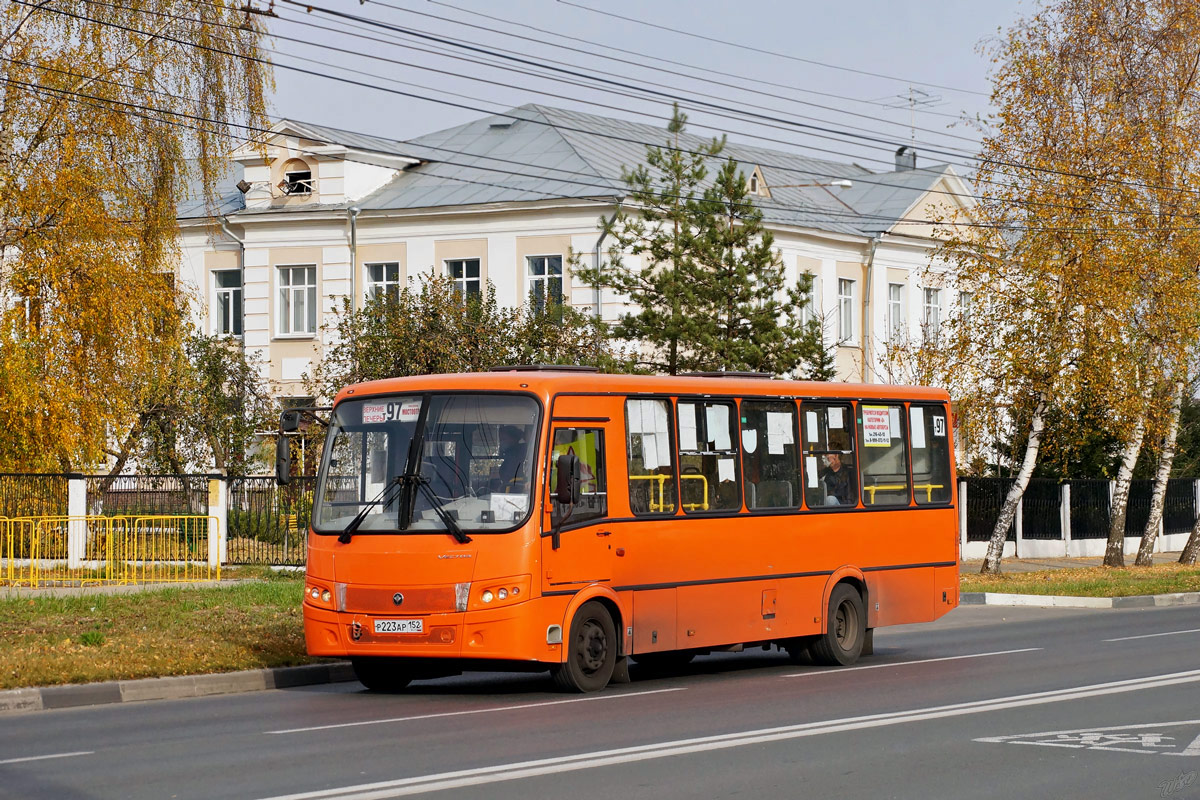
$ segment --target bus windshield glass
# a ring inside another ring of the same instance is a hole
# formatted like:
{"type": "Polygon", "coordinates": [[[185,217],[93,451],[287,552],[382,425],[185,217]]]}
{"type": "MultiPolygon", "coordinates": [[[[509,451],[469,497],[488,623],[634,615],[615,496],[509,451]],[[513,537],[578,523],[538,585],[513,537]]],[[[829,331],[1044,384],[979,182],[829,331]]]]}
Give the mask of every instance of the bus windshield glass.
{"type": "Polygon", "coordinates": [[[340,534],[357,514],[367,509],[356,534],[408,531],[446,532],[443,514],[450,516],[463,531],[482,532],[511,530],[526,521],[532,506],[532,483],[540,409],[536,400],[526,395],[478,394],[437,394],[376,397],[344,401],[334,412],[320,469],[313,519],[317,533],[340,534]],[[407,475],[427,485],[427,491],[401,479],[407,475]],[[403,505],[412,502],[411,520],[406,520],[403,505]]]}

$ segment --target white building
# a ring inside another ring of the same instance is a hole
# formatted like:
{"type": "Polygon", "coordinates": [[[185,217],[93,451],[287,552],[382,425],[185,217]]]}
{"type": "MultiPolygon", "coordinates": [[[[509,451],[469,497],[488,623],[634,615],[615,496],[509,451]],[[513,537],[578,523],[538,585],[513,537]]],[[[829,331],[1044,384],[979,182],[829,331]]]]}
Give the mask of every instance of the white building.
{"type": "MultiPolygon", "coordinates": [[[[223,189],[217,230],[200,202],[181,207],[182,282],[196,294],[201,323],[208,332],[240,335],[248,352],[260,354],[279,397],[304,396],[303,377],[322,353],[321,327],[348,296],[356,302],[433,270],[451,275],[469,292],[492,282],[500,304],[517,305],[538,282],[559,278],[571,304],[616,320],[623,307],[619,298],[572,280],[567,260],[573,252],[593,261],[605,252],[597,224],[626,194],[621,170],[643,162],[647,145],[663,145],[669,136],[664,128],[531,104],[405,143],[288,121],[278,122],[263,154],[247,146],[234,155],[239,171],[223,189]]],[[[950,166],[915,168],[915,154],[901,147],[894,172],[874,173],[862,167],[729,142],[723,155],[741,164],[792,282],[800,271],[814,275],[814,297],[831,342],[836,340],[839,379],[869,382],[882,381],[880,357],[887,337],[919,337],[951,312],[958,301],[927,272],[935,246],[932,221],[946,209],[964,205],[969,192],[950,166]]],[[[685,134],[680,146],[693,149],[706,140],[685,134]]]]}

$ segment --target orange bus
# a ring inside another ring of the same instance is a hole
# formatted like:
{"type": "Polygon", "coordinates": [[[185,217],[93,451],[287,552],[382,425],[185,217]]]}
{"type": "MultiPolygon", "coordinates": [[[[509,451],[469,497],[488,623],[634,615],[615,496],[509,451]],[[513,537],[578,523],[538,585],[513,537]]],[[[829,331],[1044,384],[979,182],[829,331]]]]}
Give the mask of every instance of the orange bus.
{"type": "MultiPolygon", "coordinates": [[[[333,405],[313,506],[303,612],[307,649],[311,655],[349,657],[362,684],[374,690],[397,690],[412,681],[475,669],[548,669],[565,690],[593,691],[627,678],[628,660],[657,665],[684,663],[697,653],[778,647],[794,658],[844,666],[871,652],[873,630],[881,626],[934,620],[958,604],[956,494],[948,394],[934,388],[783,381],[752,375],[666,377],[599,374],[580,367],[517,367],[476,374],[438,375],[381,380],[344,388],[333,405]]],[[[285,412],[282,428],[295,429],[297,412],[285,412]]]]}

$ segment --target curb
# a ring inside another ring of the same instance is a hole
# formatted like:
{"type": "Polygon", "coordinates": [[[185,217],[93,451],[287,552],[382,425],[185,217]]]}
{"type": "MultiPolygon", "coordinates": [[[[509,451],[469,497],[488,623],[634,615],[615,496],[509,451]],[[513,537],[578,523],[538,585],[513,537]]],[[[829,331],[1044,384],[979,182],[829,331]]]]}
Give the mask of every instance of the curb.
{"type": "Polygon", "coordinates": [[[19,689],[0,691],[0,716],[11,714],[84,706],[152,700],[177,699],[278,689],[356,680],[349,662],[330,663],[191,676],[181,676],[19,689]]]}
{"type": "Polygon", "coordinates": [[[1087,597],[1019,594],[984,592],[968,592],[960,594],[960,605],[983,605],[1070,608],[1139,608],[1179,606],[1200,604],[1200,592],[1114,597],[1087,597]]]}

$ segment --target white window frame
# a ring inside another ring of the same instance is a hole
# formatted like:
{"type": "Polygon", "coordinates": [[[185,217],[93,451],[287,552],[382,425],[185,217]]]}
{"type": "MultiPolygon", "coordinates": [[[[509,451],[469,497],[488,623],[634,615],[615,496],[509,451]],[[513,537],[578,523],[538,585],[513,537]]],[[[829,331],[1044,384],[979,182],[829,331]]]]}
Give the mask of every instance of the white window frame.
{"type": "Polygon", "coordinates": [[[316,334],[316,329],[320,322],[320,317],[317,270],[317,265],[310,263],[284,264],[275,266],[275,278],[277,291],[275,293],[275,320],[276,336],[282,338],[310,338],[316,334]],[[305,322],[312,325],[312,329],[298,331],[291,329],[294,312],[284,315],[284,293],[290,294],[289,311],[300,291],[303,291],[303,298],[305,309],[305,322]],[[305,273],[306,283],[298,285],[290,283],[291,270],[312,270],[312,284],[307,282],[308,273],[305,273]],[[282,279],[284,270],[289,270],[289,284],[285,286],[282,279]]]}
{"type": "Polygon", "coordinates": [[[381,292],[388,295],[390,289],[394,289],[393,299],[398,299],[402,284],[400,273],[400,265],[398,261],[373,261],[364,263],[366,292],[367,301],[373,300],[381,292]],[[371,273],[373,267],[383,267],[383,278],[380,282],[373,280],[371,273]],[[395,267],[396,276],[395,280],[388,280],[388,267],[395,267]]]}
{"type": "Polygon", "coordinates": [[[565,296],[565,290],[564,257],[562,253],[526,255],[526,283],[524,297],[528,297],[538,283],[543,284],[537,292],[538,302],[544,304],[547,294],[547,285],[552,276],[548,272],[550,259],[558,259],[559,297],[565,296]],[[539,259],[546,259],[545,272],[541,275],[533,275],[533,268],[534,262],[539,259]]]}
{"type": "Polygon", "coordinates": [[[901,283],[888,283],[887,312],[887,329],[889,341],[898,342],[903,338],[906,327],[906,321],[904,304],[905,284],[901,283]]]}
{"type": "Polygon", "coordinates": [[[939,334],[941,323],[941,289],[937,288],[925,287],[923,291],[923,304],[922,327],[924,342],[934,342],[939,334]]]}
{"type": "Polygon", "coordinates": [[[808,325],[811,321],[820,319],[818,312],[820,297],[819,276],[812,273],[802,272],[801,275],[808,275],[811,279],[811,284],[809,296],[807,301],[801,308],[801,324],[808,325]]]}
{"type": "Polygon", "coordinates": [[[839,277],[837,286],[838,332],[838,344],[846,344],[855,342],[854,313],[854,290],[856,282],[852,279],[839,277]]]}
{"type": "Polygon", "coordinates": [[[309,196],[314,193],[315,183],[315,179],[313,171],[310,167],[306,169],[298,169],[288,170],[283,173],[283,187],[280,189],[285,196],[309,196]],[[304,179],[291,180],[289,176],[303,174],[307,173],[309,177],[304,179]]]}
{"type": "Polygon", "coordinates": [[[475,283],[475,296],[483,297],[483,272],[482,259],[478,257],[461,258],[443,259],[444,272],[454,283],[456,289],[464,299],[470,296],[469,284],[475,283]],[[465,277],[467,262],[475,262],[478,274],[475,278],[465,277]],[[460,278],[453,275],[451,264],[462,264],[464,276],[460,278]]]}
{"type": "Polygon", "coordinates": [[[971,322],[974,293],[969,291],[960,291],[958,295],[958,309],[960,320],[963,325],[967,325],[971,322]]]}
{"type": "Polygon", "coordinates": [[[211,306],[212,332],[216,335],[242,337],[244,329],[244,286],[242,280],[242,272],[239,268],[210,270],[211,280],[212,302],[211,306]],[[235,273],[239,279],[237,287],[218,287],[218,274],[235,273]],[[228,303],[229,319],[223,320],[221,301],[222,295],[229,295],[228,303]]]}

